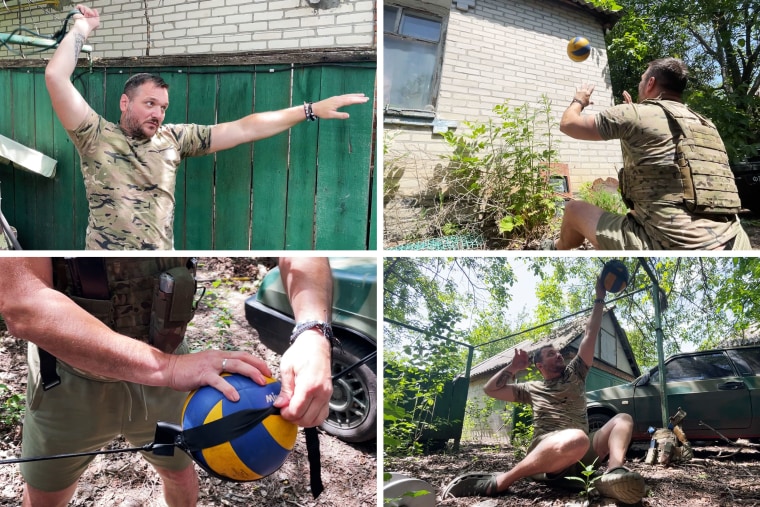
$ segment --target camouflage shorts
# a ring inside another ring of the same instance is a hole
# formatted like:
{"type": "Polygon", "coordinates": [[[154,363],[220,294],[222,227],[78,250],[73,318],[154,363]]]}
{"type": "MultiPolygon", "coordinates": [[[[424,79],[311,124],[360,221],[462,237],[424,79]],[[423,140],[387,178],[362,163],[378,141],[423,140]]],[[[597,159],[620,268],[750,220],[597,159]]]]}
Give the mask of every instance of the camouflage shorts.
{"type": "Polygon", "coordinates": [[[600,218],[596,230],[596,236],[600,249],[607,250],[649,250],[653,249],[653,243],[649,236],[642,226],[629,214],[623,215],[608,212],[604,212],[600,218]]]}
{"type": "MultiPolygon", "coordinates": [[[[22,457],[45,456],[57,454],[86,452],[100,449],[120,435],[124,436],[132,447],[142,446],[153,442],[157,421],[179,423],[182,407],[187,394],[166,388],[146,386],[121,381],[103,382],[84,378],[59,361],[57,370],[62,384],[43,392],[40,380],[37,347],[29,344],[29,373],[27,393],[27,408],[23,426],[22,457]]],[[[80,457],[21,463],[21,472],[28,485],[43,491],[57,491],[74,484],[95,456],[80,457]]],[[[154,466],[171,470],[183,470],[193,462],[184,452],[177,451],[173,457],[162,457],[146,452],[142,455],[154,466]]]]}

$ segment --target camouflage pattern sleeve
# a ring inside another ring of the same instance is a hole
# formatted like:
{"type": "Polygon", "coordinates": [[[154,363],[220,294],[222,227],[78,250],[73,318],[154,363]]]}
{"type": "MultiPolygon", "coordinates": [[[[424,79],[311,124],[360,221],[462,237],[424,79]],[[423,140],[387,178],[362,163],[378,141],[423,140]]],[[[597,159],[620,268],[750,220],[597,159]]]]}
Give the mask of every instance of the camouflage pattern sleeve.
{"type": "Polygon", "coordinates": [[[515,401],[519,403],[528,404],[532,404],[532,399],[529,388],[529,383],[515,383],[511,384],[513,391],[515,395],[515,401]]]}
{"type": "Polygon", "coordinates": [[[211,144],[211,126],[207,126],[191,124],[178,124],[166,126],[175,138],[178,144],[178,151],[182,157],[189,157],[202,156],[208,154],[211,144]]]}
{"type": "Polygon", "coordinates": [[[76,148],[80,154],[91,155],[100,145],[98,140],[106,120],[96,113],[94,110],[90,109],[89,113],[79,126],[75,129],[70,131],[66,131],[76,148]]]}
{"type": "Polygon", "coordinates": [[[624,139],[630,137],[633,132],[635,127],[641,120],[640,112],[637,104],[623,104],[611,107],[597,114],[595,118],[597,128],[599,133],[603,140],[620,139],[624,139]]]}

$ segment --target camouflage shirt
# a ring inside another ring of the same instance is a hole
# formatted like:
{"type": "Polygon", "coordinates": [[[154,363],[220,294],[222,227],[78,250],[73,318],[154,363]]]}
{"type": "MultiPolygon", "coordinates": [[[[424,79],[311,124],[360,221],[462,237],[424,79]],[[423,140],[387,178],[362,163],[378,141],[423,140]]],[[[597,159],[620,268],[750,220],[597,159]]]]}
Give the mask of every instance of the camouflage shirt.
{"type": "Polygon", "coordinates": [[[531,381],[513,385],[517,390],[517,402],[531,404],[533,411],[534,439],[551,432],[566,429],[582,429],[587,435],[589,431],[586,406],[585,389],[585,383],[589,368],[580,357],[576,356],[567,365],[563,373],[560,377],[551,380],[531,381]]]}
{"type": "Polygon", "coordinates": [[[118,124],[111,123],[91,110],[88,116],[75,130],[67,131],[79,153],[89,209],[86,249],[129,250],[173,250],[173,225],[175,205],[174,195],[177,169],[182,157],[206,155],[210,147],[211,127],[188,124],[163,125],[152,138],[139,140],[127,136],[118,124]]]}
{"type": "MultiPolygon", "coordinates": [[[[667,117],[661,107],[653,104],[621,104],[600,112],[595,119],[600,136],[605,140],[620,139],[621,143],[625,168],[637,166],[651,166],[654,172],[659,167],[673,166],[676,158],[676,145],[667,117]]],[[[654,198],[650,200],[633,201],[633,216],[642,226],[652,241],[662,249],[714,249],[735,237],[741,227],[735,215],[707,217],[693,214],[682,204],[669,199],[654,198]]],[[[688,116],[688,109],[676,101],[688,116]]],[[[638,183],[627,181],[629,185],[638,183]]]]}

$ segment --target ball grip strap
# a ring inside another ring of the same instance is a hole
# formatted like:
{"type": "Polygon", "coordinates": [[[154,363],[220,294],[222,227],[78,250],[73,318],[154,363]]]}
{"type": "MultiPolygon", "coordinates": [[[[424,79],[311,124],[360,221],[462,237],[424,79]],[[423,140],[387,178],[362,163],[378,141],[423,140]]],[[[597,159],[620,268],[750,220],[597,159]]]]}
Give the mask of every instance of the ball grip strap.
{"type": "Polygon", "coordinates": [[[279,414],[280,409],[273,406],[264,409],[248,409],[237,411],[211,422],[182,431],[178,436],[176,445],[187,452],[195,452],[222,444],[233,440],[245,434],[262,422],[271,415],[279,414]]]}

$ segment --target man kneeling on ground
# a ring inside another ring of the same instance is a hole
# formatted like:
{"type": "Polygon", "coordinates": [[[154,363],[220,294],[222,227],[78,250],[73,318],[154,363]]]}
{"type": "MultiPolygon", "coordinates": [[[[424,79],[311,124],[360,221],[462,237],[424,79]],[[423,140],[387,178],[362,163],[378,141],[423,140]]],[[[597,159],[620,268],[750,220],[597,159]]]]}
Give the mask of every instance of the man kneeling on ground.
{"type": "Polygon", "coordinates": [[[560,486],[566,477],[581,477],[581,464],[598,466],[609,455],[607,470],[593,485],[601,495],[626,503],[637,503],[645,494],[645,484],[642,476],[623,467],[626,452],[632,436],[633,421],[629,414],[618,414],[597,431],[589,434],[585,394],[585,380],[593,359],[597,338],[600,332],[606,292],[600,279],[596,285],[596,300],[576,356],[566,366],[563,356],[553,345],[543,347],[534,353],[534,363],[545,380],[515,383],[516,374],[530,366],[527,352],[518,349],[512,362],[493,376],[484,387],[484,392],[491,397],[504,401],[531,404],[533,411],[534,436],[525,458],[509,471],[502,473],[470,473],[461,475],[448,485],[442,496],[495,496],[507,493],[510,486],[521,478],[531,478],[560,486]]]}
{"type": "Polygon", "coordinates": [[[724,144],[712,122],[688,108],[682,101],[682,95],[687,83],[688,72],[684,62],[674,58],[664,58],[651,62],[642,76],[638,89],[638,104],[633,104],[628,93],[624,92],[625,103],[607,109],[595,115],[582,115],[582,110],[590,104],[594,85],[583,84],[561,118],[560,130],[572,138],[590,141],[620,139],[623,152],[624,166],[619,175],[621,194],[630,211],[625,215],[607,212],[597,206],[581,201],[567,202],[558,240],[544,242],[543,249],[570,249],[580,247],[586,238],[596,249],[615,250],[752,250],[749,240],[736,215],[741,207],[737,189],[724,144]]]}

